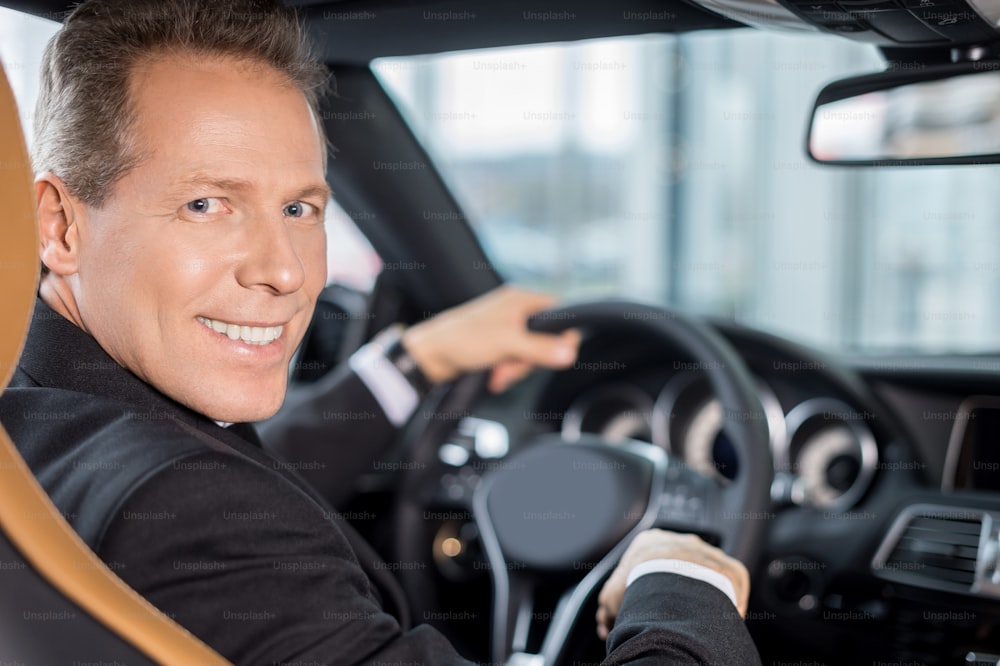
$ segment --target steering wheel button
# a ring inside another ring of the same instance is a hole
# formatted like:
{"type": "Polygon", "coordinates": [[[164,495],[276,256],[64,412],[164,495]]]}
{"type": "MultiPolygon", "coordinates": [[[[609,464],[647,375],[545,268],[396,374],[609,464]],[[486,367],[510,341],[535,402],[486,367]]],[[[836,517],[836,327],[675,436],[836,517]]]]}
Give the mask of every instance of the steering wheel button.
{"type": "Polygon", "coordinates": [[[683,519],[682,512],[671,503],[665,503],[659,510],[657,518],[660,521],[672,522],[673,521],[679,521],[683,519]]]}
{"type": "MultiPolygon", "coordinates": [[[[489,459],[502,458],[510,452],[509,434],[506,428],[500,423],[481,419],[476,419],[474,426],[474,446],[476,454],[482,458],[489,459]]],[[[466,421],[473,421],[469,417],[466,421]]]]}
{"type": "Polygon", "coordinates": [[[444,443],[438,451],[438,457],[441,462],[454,467],[460,467],[464,465],[468,462],[470,455],[467,449],[457,444],[451,443],[444,443]]]}

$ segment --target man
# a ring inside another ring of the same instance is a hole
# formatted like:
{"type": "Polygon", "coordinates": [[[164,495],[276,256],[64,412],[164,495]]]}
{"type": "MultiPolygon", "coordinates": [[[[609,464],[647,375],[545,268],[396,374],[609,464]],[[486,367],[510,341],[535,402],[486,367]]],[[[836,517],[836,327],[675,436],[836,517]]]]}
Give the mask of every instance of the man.
{"type": "MultiPolygon", "coordinates": [[[[374,554],[308,484],[263,449],[248,422],[268,418],[283,404],[289,359],[303,336],[325,275],[323,212],[329,193],[324,180],[325,149],[314,106],[322,70],[306,56],[297,24],[275,2],[258,1],[92,0],[78,7],[49,47],[44,60],[33,156],[43,278],[29,340],[10,388],[0,399],[0,419],[47,491],[81,536],[128,584],[235,663],[460,663],[461,657],[432,628],[402,628],[391,612],[401,606],[398,587],[374,554]]],[[[741,617],[749,584],[743,566],[695,538],[650,531],[634,542],[601,594],[597,631],[608,640],[608,663],[759,663],[741,617]]],[[[493,388],[501,388],[536,365],[562,368],[574,360],[576,338],[533,335],[523,326],[528,315],[552,304],[544,297],[504,288],[406,332],[394,354],[409,354],[430,382],[447,381],[462,372],[493,366],[493,388]],[[497,331],[469,346],[470,332],[497,331]]],[[[395,409],[375,396],[379,380],[361,360],[343,383],[384,411],[395,409]]]]}

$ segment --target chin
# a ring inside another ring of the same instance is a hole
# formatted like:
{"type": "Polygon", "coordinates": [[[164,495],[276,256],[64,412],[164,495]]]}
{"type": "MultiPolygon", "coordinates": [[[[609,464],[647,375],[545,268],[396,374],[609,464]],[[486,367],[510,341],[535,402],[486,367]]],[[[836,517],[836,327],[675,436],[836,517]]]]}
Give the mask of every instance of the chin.
{"type": "Polygon", "coordinates": [[[205,415],[214,420],[229,423],[233,423],[254,422],[264,420],[271,417],[277,412],[281,405],[281,401],[276,401],[273,405],[263,406],[256,406],[252,409],[248,409],[246,405],[233,406],[229,407],[221,407],[210,414],[206,413],[205,415]]]}
{"type": "Polygon", "coordinates": [[[187,406],[213,420],[229,423],[236,423],[260,421],[272,417],[279,409],[283,402],[285,394],[285,382],[282,381],[280,389],[265,391],[259,386],[255,386],[252,393],[248,391],[235,399],[230,398],[219,400],[217,394],[203,401],[197,401],[187,406]]]}

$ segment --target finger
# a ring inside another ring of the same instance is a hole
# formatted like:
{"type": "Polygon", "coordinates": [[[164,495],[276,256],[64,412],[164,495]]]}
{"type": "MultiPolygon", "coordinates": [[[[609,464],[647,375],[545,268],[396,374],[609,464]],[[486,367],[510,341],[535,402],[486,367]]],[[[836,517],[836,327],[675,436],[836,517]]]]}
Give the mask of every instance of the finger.
{"type": "Polygon", "coordinates": [[[596,614],[596,629],[598,637],[602,640],[606,640],[609,633],[613,621],[609,617],[606,609],[602,606],[598,610],[596,614]]]}
{"type": "Polygon", "coordinates": [[[495,366],[491,374],[488,384],[489,390],[494,393],[500,393],[506,390],[511,386],[525,377],[533,369],[530,364],[520,361],[506,361],[495,366]]]}
{"type": "Polygon", "coordinates": [[[514,354],[517,359],[534,365],[555,369],[566,368],[573,364],[576,359],[579,345],[579,333],[575,331],[566,331],[557,335],[545,333],[526,332],[515,340],[514,354]]]}
{"type": "Polygon", "coordinates": [[[613,618],[616,616],[624,597],[627,579],[628,570],[618,566],[603,587],[599,595],[598,600],[601,607],[605,609],[607,615],[613,618]]]}
{"type": "Polygon", "coordinates": [[[737,590],[740,601],[739,608],[741,616],[745,618],[748,608],[748,601],[750,586],[749,574],[742,562],[736,561],[736,578],[738,579],[737,590]]]}
{"type": "MultiPolygon", "coordinates": [[[[516,287],[502,286],[496,290],[497,296],[509,302],[522,312],[526,316],[552,308],[556,305],[557,299],[552,295],[545,293],[531,291],[516,287]]],[[[486,297],[490,296],[489,292],[486,297]]]]}
{"type": "Polygon", "coordinates": [[[597,635],[601,641],[606,641],[608,636],[610,632],[608,627],[603,624],[597,624],[597,635]]]}

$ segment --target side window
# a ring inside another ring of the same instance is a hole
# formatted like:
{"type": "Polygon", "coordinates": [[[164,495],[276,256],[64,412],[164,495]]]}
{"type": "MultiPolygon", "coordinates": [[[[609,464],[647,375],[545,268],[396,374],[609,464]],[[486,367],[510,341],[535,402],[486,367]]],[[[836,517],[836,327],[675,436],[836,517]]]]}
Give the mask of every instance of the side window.
{"type": "Polygon", "coordinates": [[[326,217],[328,283],[338,283],[363,292],[370,292],[382,268],[382,261],[353,220],[340,206],[334,198],[328,202],[326,217]]]}
{"type": "Polygon", "coordinates": [[[318,380],[344,360],[366,340],[372,321],[372,310],[369,296],[382,267],[382,261],[350,216],[332,199],[328,202],[326,217],[327,245],[327,287],[319,297],[310,327],[290,367],[290,378],[296,383],[309,383],[318,380]]]}
{"type": "Polygon", "coordinates": [[[38,75],[41,59],[45,46],[58,29],[60,25],[52,20],[48,20],[12,10],[0,7],[0,59],[20,109],[22,127],[30,146],[33,123],[33,113],[38,91],[38,75]]]}

